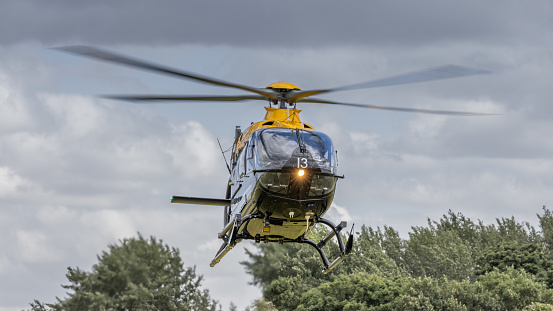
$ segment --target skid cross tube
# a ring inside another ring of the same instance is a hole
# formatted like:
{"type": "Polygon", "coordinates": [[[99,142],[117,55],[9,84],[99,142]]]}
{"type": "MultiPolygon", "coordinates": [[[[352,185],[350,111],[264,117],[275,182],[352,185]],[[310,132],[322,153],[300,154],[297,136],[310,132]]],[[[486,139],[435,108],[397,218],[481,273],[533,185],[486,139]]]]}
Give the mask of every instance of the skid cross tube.
{"type": "Polygon", "coordinates": [[[343,221],[337,226],[336,226],[330,221],[326,219],[320,217],[319,222],[320,222],[327,225],[332,228],[332,231],[316,245],[320,246],[318,247],[323,247],[332,237],[336,236],[338,241],[338,244],[342,253],[344,253],[345,249],[343,241],[341,235],[339,234],[341,230],[347,226],[347,222],[343,221]]]}

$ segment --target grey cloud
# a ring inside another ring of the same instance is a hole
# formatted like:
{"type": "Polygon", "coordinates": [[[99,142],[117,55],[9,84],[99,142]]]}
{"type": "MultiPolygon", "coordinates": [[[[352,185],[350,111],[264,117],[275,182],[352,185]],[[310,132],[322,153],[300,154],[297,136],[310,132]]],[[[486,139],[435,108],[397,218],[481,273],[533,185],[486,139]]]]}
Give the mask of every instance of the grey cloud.
{"type": "Polygon", "coordinates": [[[542,26],[551,26],[551,4],[544,1],[535,3],[531,6],[515,0],[496,2],[466,1],[460,2],[416,1],[349,1],[345,3],[333,1],[282,1],[277,4],[265,1],[244,0],[228,2],[190,1],[80,1],[13,1],[3,3],[0,12],[0,43],[7,44],[28,41],[38,41],[48,45],[64,44],[74,42],[105,45],[124,44],[214,44],[296,48],[309,46],[360,45],[406,45],[417,46],[439,42],[464,41],[494,42],[506,45],[543,41],[546,34],[542,26]]]}

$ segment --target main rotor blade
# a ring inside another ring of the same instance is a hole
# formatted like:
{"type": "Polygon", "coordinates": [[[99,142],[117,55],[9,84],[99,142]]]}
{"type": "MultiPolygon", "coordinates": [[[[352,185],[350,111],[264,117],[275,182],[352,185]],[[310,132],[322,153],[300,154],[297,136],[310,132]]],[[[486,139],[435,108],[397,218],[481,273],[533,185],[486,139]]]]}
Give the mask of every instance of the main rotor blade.
{"type": "Polygon", "coordinates": [[[468,76],[492,73],[490,71],[456,65],[445,65],[433,68],[400,75],[392,77],[355,84],[335,88],[327,89],[296,91],[288,95],[288,99],[294,102],[306,97],[322,93],[360,89],[380,87],[390,86],[423,82],[446,79],[468,76]]]}
{"type": "Polygon", "coordinates": [[[267,98],[263,96],[254,95],[232,96],[186,96],[173,95],[169,96],[161,95],[106,95],[99,97],[110,99],[129,101],[210,101],[214,102],[221,101],[232,101],[255,100],[267,100],[267,98]]]}
{"type": "Polygon", "coordinates": [[[78,55],[129,66],[175,76],[182,78],[186,78],[209,84],[245,90],[264,96],[273,100],[278,99],[278,94],[270,90],[256,88],[215,79],[208,77],[180,70],[177,70],[167,67],[132,58],[93,47],[76,45],[76,46],[57,47],[56,49],[78,55]]]}
{"type": "Polygon", "coordinates": [[[435,110],[419,109],[409,108],[395,107],[381,106],[362,104],[348,103],[344,103],[325,100],[312,98],[310,99],[302,99],[297,102],[306,103],[318,103],[325,104],[342,105],[356,107],[376,109],[389,110],[396,111],[417,113],[434,114],[444,115],[467,116],[476,116],[495,115],[497,114],[467,112],[451,111],[435,110]]]}

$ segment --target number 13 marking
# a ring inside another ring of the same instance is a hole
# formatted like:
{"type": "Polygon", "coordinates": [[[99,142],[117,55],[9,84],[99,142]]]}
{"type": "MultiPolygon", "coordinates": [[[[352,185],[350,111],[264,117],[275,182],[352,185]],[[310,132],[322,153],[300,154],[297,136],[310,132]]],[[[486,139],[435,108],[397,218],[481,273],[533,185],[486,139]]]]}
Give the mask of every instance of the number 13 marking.
{"type": "Polygon", "coordinates": [[[297,158],[297,167],[300,168],[307,168],[308,166],[307,158],[297,158]]]}

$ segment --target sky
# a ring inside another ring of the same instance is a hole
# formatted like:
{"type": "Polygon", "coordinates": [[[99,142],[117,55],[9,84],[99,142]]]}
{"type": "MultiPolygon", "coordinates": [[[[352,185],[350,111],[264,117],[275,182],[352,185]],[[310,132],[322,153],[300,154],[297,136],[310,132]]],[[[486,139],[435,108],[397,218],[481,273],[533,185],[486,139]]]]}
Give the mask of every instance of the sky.
{"type": "Polygon", "coordinates": [[[185,265],[196,267],[210,293],[227,310],[231,301],[242,310],[262,294],[238,262],[245,260],[244,247],[254,249],[250,241],[239,244],[213,269],[208,265],[221,243],[216,238],[222,226],[222,210],[218,207],[169,204],[171,195],[224,197],[228,175],[216,138],[226,150],[232,143],[235,125],[246,126],[264,117],[264,102],[216,103],[135,104],[98,98],[103,94],[127,94],[238,95],[243,93],[66,54],[50,48],[78,44],[89,45],[223,80],[258,87],[284,80],[305,89],[336,87],[449,64],[454,64],[489,70],[492,74],[416,84],[334,93],[318,97],[341,102],[488,113],[497,115],[473,117],[416,114],[312,104],[300,105],[302,121],[329,135],[338,151],[340,179],[329,219],[376,227],[392,226],[406,238],[412,226],[425,226],[428,217],[438,219],[449,210],[492,224],[497,217],[511,217],[537,225],[536,214],[553,205],[553,86],[553,4],[549,1],[400,1],[279,1],[237,0],[232,2],[123,0],[111,1],[3,1],[0,5],[0,241],[0,311],[22,310],[35,299],[51,303],[65,294],[67,266],[89,270],[107,245],[138,234],[152,235],[179,249],[185,265]]]}

